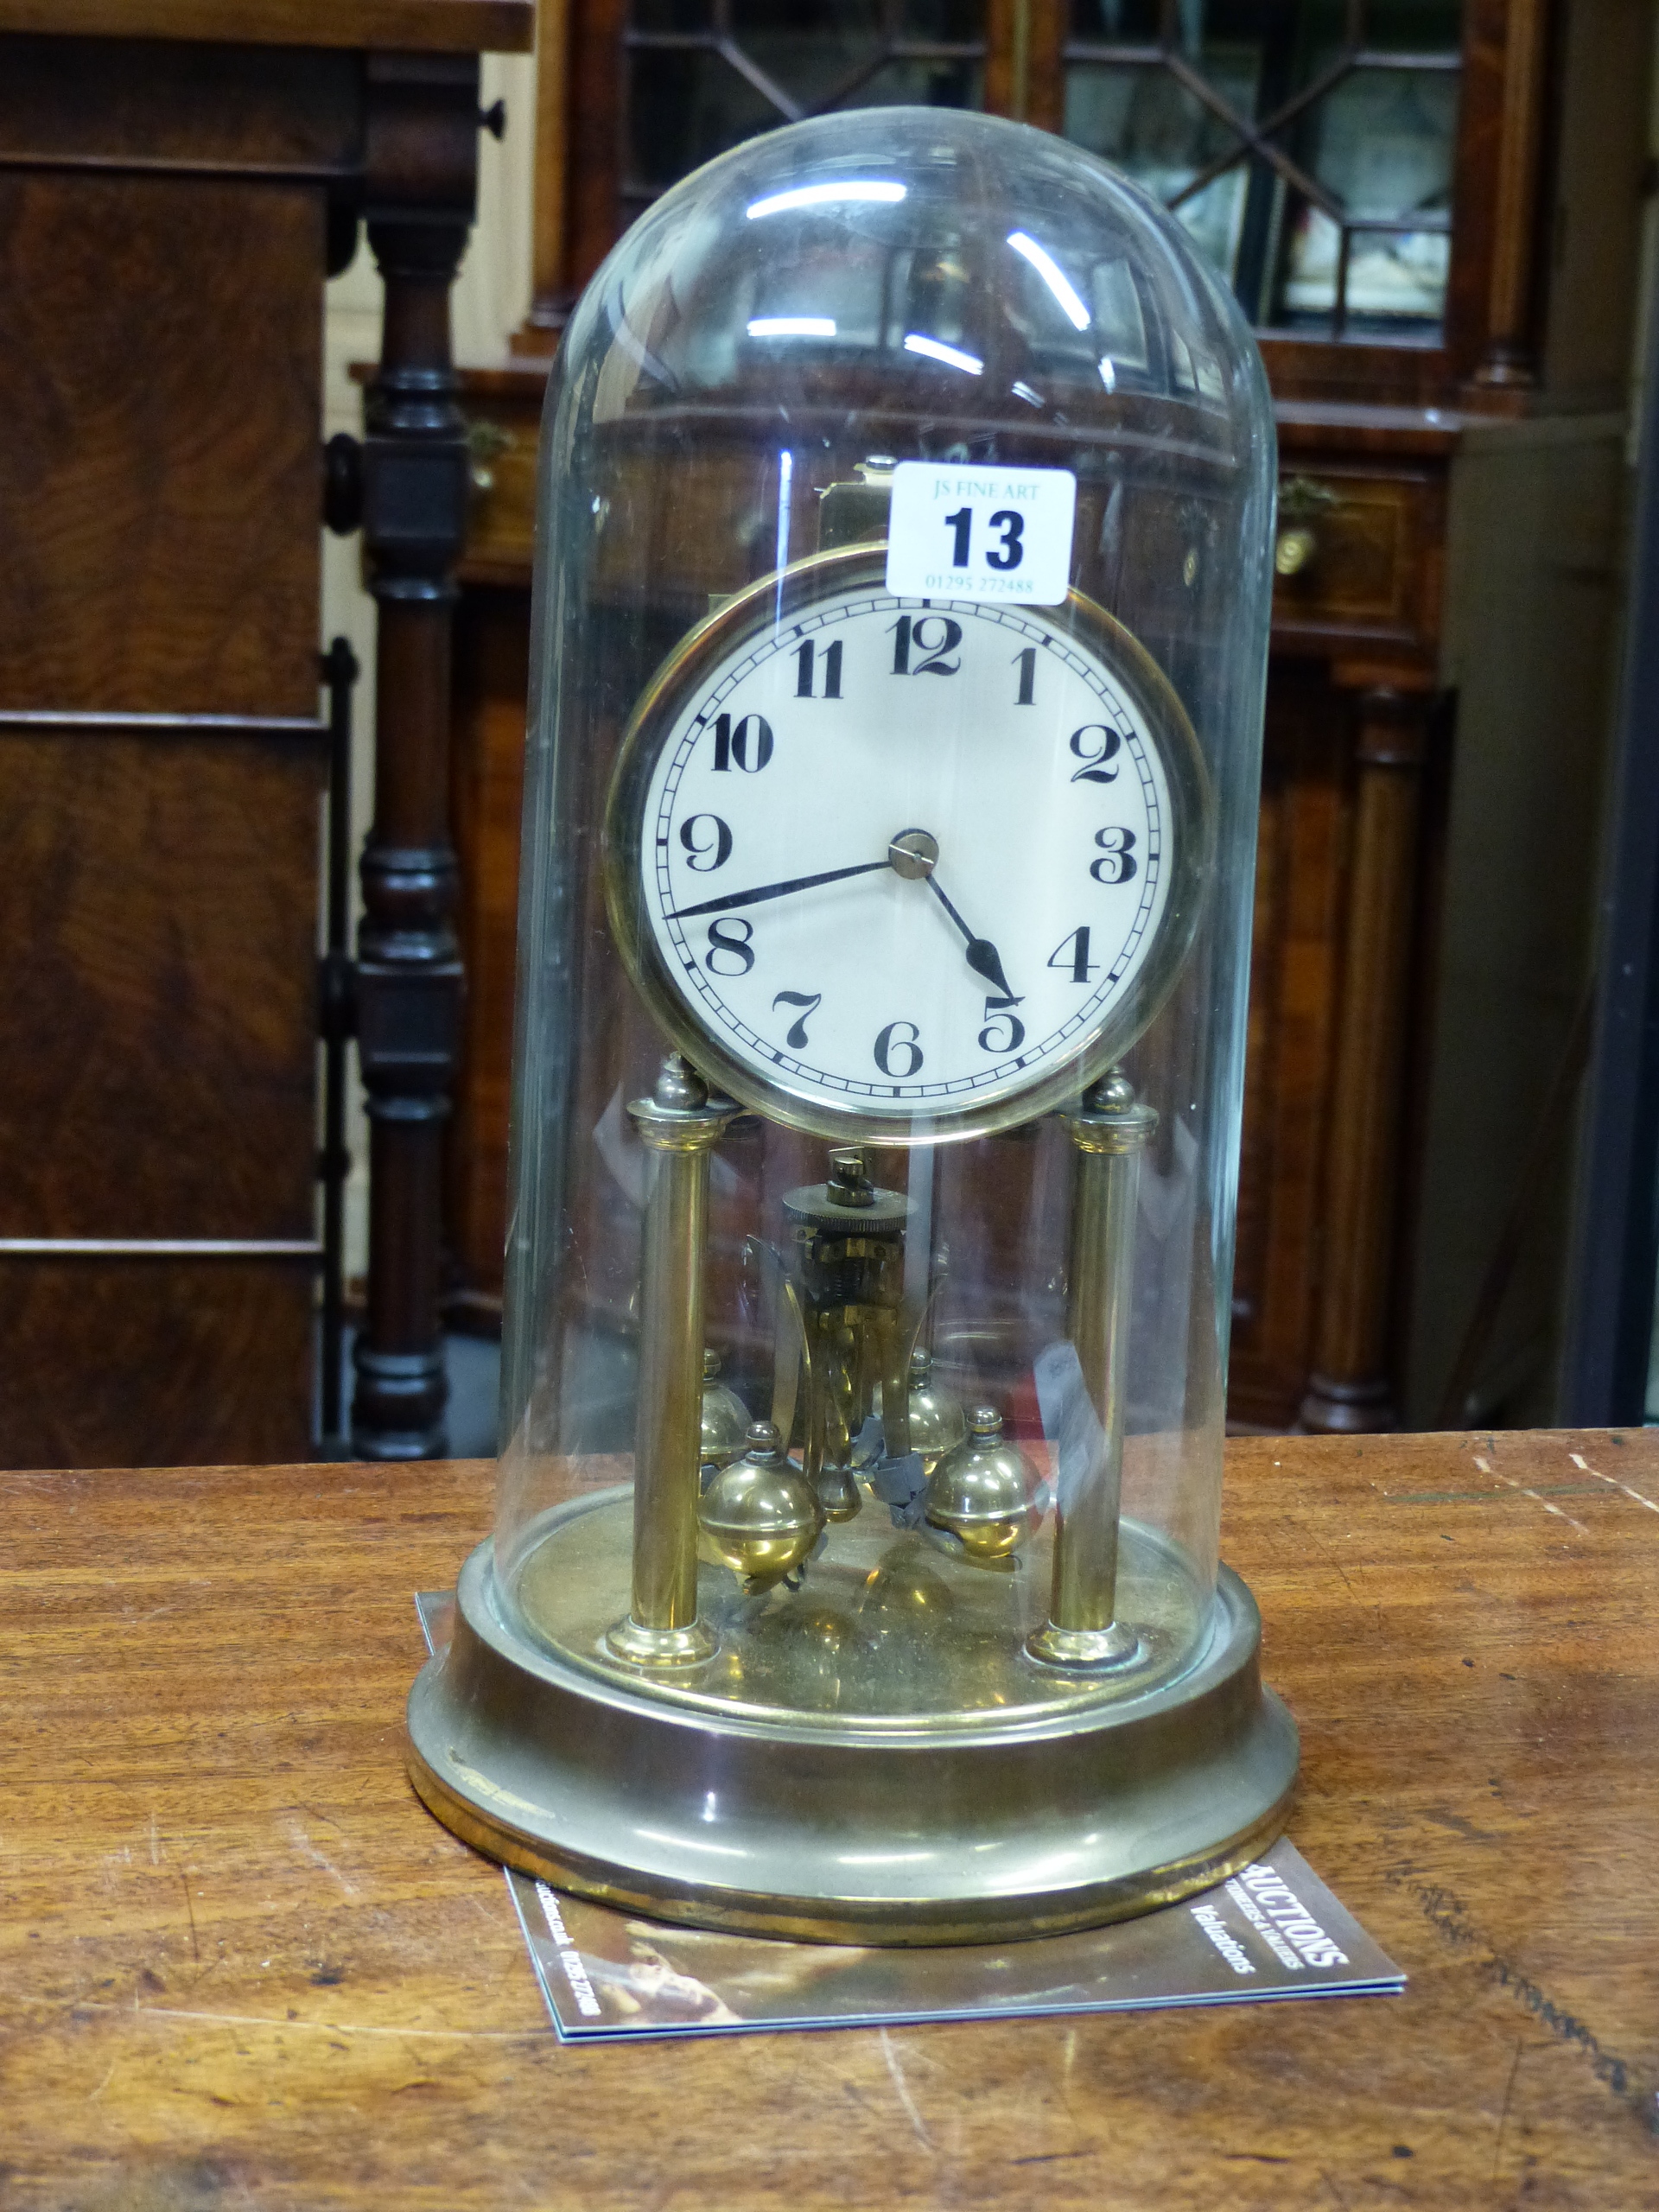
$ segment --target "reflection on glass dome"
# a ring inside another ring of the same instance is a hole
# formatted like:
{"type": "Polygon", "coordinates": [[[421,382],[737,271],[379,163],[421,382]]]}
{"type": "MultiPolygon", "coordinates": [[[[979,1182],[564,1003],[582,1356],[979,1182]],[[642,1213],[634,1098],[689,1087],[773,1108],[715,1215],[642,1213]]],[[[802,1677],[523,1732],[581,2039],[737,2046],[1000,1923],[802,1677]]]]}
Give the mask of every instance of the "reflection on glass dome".
{"type": "Polygon", "coordinates": [[[791,183],[748,197],[769,166],[764,140],[702,171],[696,219],[677,192],[644,219],[602,275],[599,294],[625,356],[639,373],[628,395],[632,406],[691,390],[774,384],[778,340],[791,340],[791,373],[804,377],[857,368],[889,374],[899,358],[999,379],[994,404],[1023,385],[1028,406],[1064,410],[1070,384],[1185,398],[1203,408],[1227,407],[1223,362],[1235,349],[1232,315],[1212,297],[1213,279],[1135,186],[1052,140],[1046,160],[1027,158],[1017,221],[984,221],[984,202],[998,191],[998,135],[1019,129],[986,118],[929,112],[924,143],[908,151],[905,180],[880,173],[897,132],[913,133],[916,111],[874,110],[828,119],[791,133],[791,183]],[[1162,231],[1165,251],[1147,255],[1148,235],[1162,231]]]}

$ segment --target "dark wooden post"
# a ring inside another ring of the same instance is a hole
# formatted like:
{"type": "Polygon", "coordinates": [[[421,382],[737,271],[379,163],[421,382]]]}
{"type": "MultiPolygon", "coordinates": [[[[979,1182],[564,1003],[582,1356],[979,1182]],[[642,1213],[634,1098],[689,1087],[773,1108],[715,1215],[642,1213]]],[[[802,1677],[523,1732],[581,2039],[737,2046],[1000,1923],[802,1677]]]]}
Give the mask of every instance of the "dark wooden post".
{"type": "Polygon", "coordinates": [[[365,1458],[440,1457],[447,1447],[440,1288],[442,1135],[456,1068],[462,976],[452,919],[456,873],[448,822],[451,620],[467,499],[467,457],[451,357],[449,294],[474,213],[479,72],[474,56],[435,54],[370,57],[365,216],[385,291],[382,356],[366,397],[362,467],[364,537],[369,583],[378,607],[374,820],[360,863],[365,912],[359,938],[358,1037],[370,1119],[370,1247],[366,1315],[354,1347],[353,1444],[365,1458]]]}
{"type": "Polygon", "coordinates": [[[1338,1051],[1325,1185],[1325,1221],[1313,1370],[1298,1425],[1313,1432],[1359,1433],[1392,1430],[1399,1425],[1389,1362],[1389,1331],[1403,1084],[1408,1020],[1408,986],[1416,897],[1418,827],[1427,734],[1428,698],[1382,687],[1359,699],[1358,772],[1338,1051]]]}
{"type": "Polygon", "coordinates": [[[1452,360],[1493,407],[1504,390],[1525,391],[1537,382],[1537,318],[1547,251],[1539,224],[1540,199],[1548,176],[1550,86],[1561,60],[1555,51],[1565,13],[1554,0],[1465,0],[1463,16],[1459,171],[1452,197],[1457,212],[1446,314],[1446,340],[1452,360]]]}

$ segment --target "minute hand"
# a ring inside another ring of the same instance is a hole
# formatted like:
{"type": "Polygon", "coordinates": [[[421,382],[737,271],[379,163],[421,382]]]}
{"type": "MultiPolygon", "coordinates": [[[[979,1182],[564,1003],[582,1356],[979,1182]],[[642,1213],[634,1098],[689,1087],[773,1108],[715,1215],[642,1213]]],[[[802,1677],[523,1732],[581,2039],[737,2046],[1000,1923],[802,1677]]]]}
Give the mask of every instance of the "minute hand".
{"type": "Polygon", "coordinates": [[[882,860],[806,875],[748,890],[721,895],[690,906],[679,908],[666,915],[666,919],[684,919],[759,903],[797,892],[891,867],[890,860],[882,860]]]}

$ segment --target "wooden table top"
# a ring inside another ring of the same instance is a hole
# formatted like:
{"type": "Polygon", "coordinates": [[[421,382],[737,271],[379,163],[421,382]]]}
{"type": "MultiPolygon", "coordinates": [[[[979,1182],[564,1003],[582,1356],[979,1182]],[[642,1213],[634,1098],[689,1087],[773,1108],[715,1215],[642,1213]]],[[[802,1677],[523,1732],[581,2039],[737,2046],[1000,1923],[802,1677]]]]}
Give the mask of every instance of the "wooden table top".
{"type": "Polygon", "coordinates": [[[1639,1433],[1240,1441],[1230,1446],[1226,1550],[1262,1604],[1266,1669],[1302,1726],[1304,1778],[1289,1832],[1317,1870],[1411,1977],[1402,1997],[594,2048],[561,2047],[549,2029],[501,1876],[429,1818],[403,1780],[400,1710],[422,1650],[410,1593],[447,1583],[490,1518],[490,1469],[476,1464],[0,1475],[4,1725],[0,1732],[0,2204],[12,2212],[198,2212],[212,2208],[594,2208],[600,2212],[917,2206],[1306,2208],[1659,2207],[1659,1437],[1639,1433]]]}
{"type": "Polygon", "coordinates": [[[175,39],[204,41],[401,50],[529,51],[534,44],[535,0],[0,0],[0,32],[45,33],[105,38],[175,39]]]}

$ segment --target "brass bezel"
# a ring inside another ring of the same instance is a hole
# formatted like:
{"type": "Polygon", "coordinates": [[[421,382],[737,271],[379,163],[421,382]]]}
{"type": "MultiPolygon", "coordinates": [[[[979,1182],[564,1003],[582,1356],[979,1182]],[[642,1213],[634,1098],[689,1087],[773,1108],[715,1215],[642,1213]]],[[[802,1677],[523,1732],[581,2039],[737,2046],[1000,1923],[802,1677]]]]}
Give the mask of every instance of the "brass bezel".
{"type": "MultiPolygon", "coordinates": [[[[631,979],[660,1028],[712,1085],[775,1122],[833,1142],[861,1141],[900,1147],[986,1135],[1029,1121],[1074,1098],[1122,1057],[1150,1025],[1174,988],[1198,925],[1211,879],[1216,832],[1211,785],[1195,733],[1177,694],[1150,654],[1122,624],[1077,590],[1041,614],[1109,666],[1140,709],[1163,763],[1170,795],[1170,880],[1162,917],[1132,987],[1077,1053],[1014,1092],[937,1110],[918,1101],[908,1118],[836,1106],[759,1074],[704,1027],[677,989],[644,911],[640,855],[645,804],[659,751],[714,664],[832,593],[872,586],[886,591],[887,546],[863,544],[810,556],[751,586],[690,629],[646,684],[624,732],[603,817],[601,869],[610,928],[631,979]]],[[[941,599],[928,603],[942,611],[958,603],[941,599]]]]}

